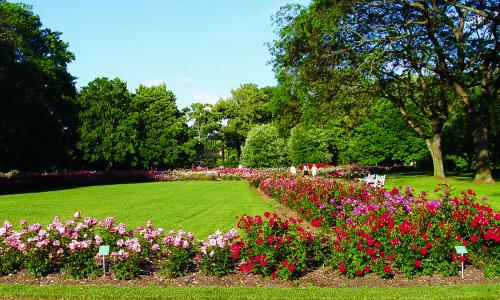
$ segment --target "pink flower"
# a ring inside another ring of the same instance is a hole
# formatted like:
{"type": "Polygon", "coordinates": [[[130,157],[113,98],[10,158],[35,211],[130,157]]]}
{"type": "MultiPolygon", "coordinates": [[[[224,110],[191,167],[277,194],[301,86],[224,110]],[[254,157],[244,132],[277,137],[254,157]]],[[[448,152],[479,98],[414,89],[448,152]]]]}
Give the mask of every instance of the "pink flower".
{"type": "Polygon", "coordinates": [[[76,211],[74,214],[74,217],[77,219],[79,219],[81,215],[80,211],[76,211]]]}

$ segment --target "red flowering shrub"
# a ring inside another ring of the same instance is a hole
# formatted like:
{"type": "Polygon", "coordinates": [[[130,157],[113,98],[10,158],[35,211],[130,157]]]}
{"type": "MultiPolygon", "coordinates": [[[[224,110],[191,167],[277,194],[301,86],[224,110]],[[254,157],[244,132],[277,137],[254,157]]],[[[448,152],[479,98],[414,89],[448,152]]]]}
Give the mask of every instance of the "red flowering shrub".
{"type": "Polygon", "coordinates": [[[460,260],[455,253],[454,245],[464,245],[468,248],[467,262],[483,269],[488,276],[498,276],[500,268],[498,257],[500,250],[500,214],[493,212],[491,208],[477,203],[474,192],[469,190],[455,197],[447,185],[442,185],[435,190],[441,195],[434,200],[428,199],[426,193],[415,196],[409,186],[404,190],[396,188],[389,191],[368,186],[364,183],[339,181],[320,178],[312,178],[277,176],[270,176],[260,182],[259,187],[268,195],[297,211],[302,217],[310,221],[313,226],[322,228],[333,235],[330,265],[350,277],[362,275],[372,271],[383,277],[390,277],[395,272],[403,273],[408,277],[439,272],[445,275],[452,275],[458,273],[460,260]]]}
{"type": "Polygon", "coordinates": [[[318,242],[311,233],[300,226],[301,220],[290,218],[283,220],[275,214],[271,214],[266,212],[263,219],[260,215],[254,217],[245,215],[239,219],[238,228],[242,229],[246,234],[243,240],[244,246],[241,253],[241,257],[245,262],[239,269],[244,272],[250,272],[276,278],[290,279],[295,278],[312,266],[318,262],[318,242]]]}

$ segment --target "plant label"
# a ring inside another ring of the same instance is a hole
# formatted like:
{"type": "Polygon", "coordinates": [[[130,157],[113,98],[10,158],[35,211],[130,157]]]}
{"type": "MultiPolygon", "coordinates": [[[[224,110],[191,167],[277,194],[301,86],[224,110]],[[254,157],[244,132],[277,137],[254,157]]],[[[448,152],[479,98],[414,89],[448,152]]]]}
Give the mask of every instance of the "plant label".
{"type": "Polygon", "coordinates": [[[455,249],[458,254],[464,254],[468,253],[466,247],[464,246],[455,246],[455,249]]]}
{"type": "Polygon", "coordinates": [[[110,247],[109,245],[102,245],[104,246],[100,246],[99,249],[98,255],[101,256],[105,256],[109,255],[110,247]]]}

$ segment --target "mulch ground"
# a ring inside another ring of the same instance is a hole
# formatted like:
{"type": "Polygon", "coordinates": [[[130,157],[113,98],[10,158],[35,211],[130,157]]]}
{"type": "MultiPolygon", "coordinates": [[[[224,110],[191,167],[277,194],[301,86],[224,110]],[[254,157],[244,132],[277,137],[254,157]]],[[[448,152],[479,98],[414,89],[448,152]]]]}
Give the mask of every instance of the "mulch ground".
{"type": "Polygon", "coordinates": [[[418,277],[414,279],[407,279],[400,274],[391,279],[382,279],[373,274],[369,274],[363,277],[350,279],[325,267],[321,267],[294,281],[288,281],[265,278],[257,275],[246,274],[238,272],[219,278],[207,276],[200,272],[192,273],[184,277],[170,279],[157,274],[140,276],[140,278],[132,280],[116,280],[111,276],[79,280],[69,279],[60,273],[53,274],[37,279],[33,278],[25,271],[21,271],[15,274],[0,277],[0,284],[64,285],[78,285],[82,284],[91,285],[140,286],[166,286],[171,287],[194,286],[241,287],[325,287],[400,287],[423,286],[437,286],[487,284],[500,284],[500,278],[487,279],[481,271],[473,268],[467,268],[463,280],[461,276],[445,277],[439,275],[418,277]]]}

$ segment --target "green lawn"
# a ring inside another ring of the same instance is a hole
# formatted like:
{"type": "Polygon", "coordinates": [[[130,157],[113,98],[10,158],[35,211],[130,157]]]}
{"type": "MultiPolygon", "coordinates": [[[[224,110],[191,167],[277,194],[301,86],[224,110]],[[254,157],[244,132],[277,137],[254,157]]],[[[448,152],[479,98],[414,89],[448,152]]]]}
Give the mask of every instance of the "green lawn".
{"type": "Polygon", "coordinates": [[[458,176],[449,176],[443,180],[434,179],[430,174],[414,173],[395,173],[387,175],[385,186],[387,188],[391,188],[395,186],[409,186],[413,188],[418,192],[425,190],[432,193],[439,183],[448,183],[458,192],[469,189],[474,190],[477,194],[478,199],[480,202],[483,197],[487,197],[489,199],[485,202],[497,211],[500,211],[500,179],[496,178],[496,183],[492,184],[476,184],[472,183],[472,177],[464,175],[458,176]]]}
{"type": "Polygon", "coordinates": [[[92,286],[87,285],[69,286],[52,285],[48,286],[24,285],[0,285],[0,298],[21,298],[52,299],[56,298],[75,299],[184,299],[310,299],[439,299],[447,298],[452,299],[497,299],[500,294],[500,285],[490,284],[488,285],[469,285],[432,287],[426,286],[402,288],[316,288],[312,287],[304,288],[265,288],[261,287],[249,288],[233,287],[229,288],[207,287],[154,287],[150,286],[144,287],[92,286]]]}
{"type": "Polygon", "coordinates": [[[195,232],[198,238],[203,238],[219,229],[229,229],[236,226],[236,218],[244,213],[251,214],[261,214],[267,210],[272,210],[275,203],[261,199],[245,181],[184,181],[182,182],[165,182],[95,186],[45,192],[6,195],[0,196],[0,221],[8,220],[17,225],[21,219],[27,219],[30,223],[39,222],[45,225],[57,215],[64,219],[71,218],[74,212],[78,210],[82,212],[82,216],[92,216],[100,219],[110,216],[114,216],[118,222],[122,222],[130,226],[144,225],[148,219],[167,230],[174,229],[183,229],[195,232]]]}

